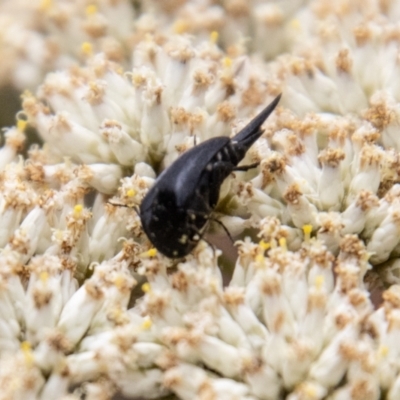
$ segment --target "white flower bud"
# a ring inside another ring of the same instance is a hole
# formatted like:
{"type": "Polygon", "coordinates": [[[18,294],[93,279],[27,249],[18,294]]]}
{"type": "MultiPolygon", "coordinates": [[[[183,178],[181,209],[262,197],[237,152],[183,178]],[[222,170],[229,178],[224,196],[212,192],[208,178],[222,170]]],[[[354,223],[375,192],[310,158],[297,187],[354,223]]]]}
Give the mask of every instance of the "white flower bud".
{"type": "Polygon", "coordinates": [[[72,347],[77,343],[88,329],[95,314],[100,308],[104,300],[103,291],[94,281],[87,281],[70,299],[63,308],[57,327],[63,332],[65,336],[70,342],[72,347]]]}
{"type": "Polygon", "coordinates": [[[29,260],[36,250],[40,235],[46,222],[46,216],[44,210],[36,206],[25,218],[20,226],[16,231],[6,247],[8,249],[16,251],[20,254],[21,262],[25,262],[29,260]]]}
{"type": "Polygon", "coordinates": [[[378,228],[374,232],[367,246],[367,251],[372,254],[370,260],[373,263],[380,263],[388,259],[392,251],[399,242],[399,236],[398,236],[400,227],[399,224],[399,210],[397,206],[391,206],[388,211],[387,215],[378,228]]]}
{"type": "Polygon", "coordinates": [[[116,120],[103,120],[102,124],[99,129],[102,136],[106,139],[119,163],[125,166],[131,166],[146,159],[145,150],[142,145],[135,140],[131,138],[128,134],[116,120]]]}
{"type": "Polygon", "coordinates": [[[312,365],[310,371],[310,377],[328,388],[337,385],[345,373],[348,365],[348,360],[344,353],[348,347],[354,344],[350,342],[356,339],[354,328],[355,327],[350,324],[338,333],[324,350],[320,356],[312,365]]]}
{"type": "Polygon", "coordinates": [[[68,391],[69,382],[67,374],[53,373],[48,378],[40,394],[39,400],[43,400],[61,398],[59,397],[63,394],[67,395],[68,391]]]}
{"type": "Polygon", "coordinates": [[[164,375],[163,371],[157,368],[151,368],[140,371],[126,371],[122,374],[118,376],[117,385],[124,396],[131,397],[135,397],[160,398],[165,396],[168,392],[163,386],[162,383],[164,375]]]}

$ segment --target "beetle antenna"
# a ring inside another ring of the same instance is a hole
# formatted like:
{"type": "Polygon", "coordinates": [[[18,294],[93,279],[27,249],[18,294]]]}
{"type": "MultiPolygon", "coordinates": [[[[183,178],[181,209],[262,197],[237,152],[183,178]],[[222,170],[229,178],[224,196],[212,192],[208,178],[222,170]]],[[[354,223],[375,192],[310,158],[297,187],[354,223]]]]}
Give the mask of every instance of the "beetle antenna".
{"type": "Polygon", "coordinates": [[[229,231],[225,225],[224,226],[223,222],[213,217],[208,217],[208,219],[216,223],[221,226],[231,241],[233,244],[234,242],[234,241],[229,231]]]}

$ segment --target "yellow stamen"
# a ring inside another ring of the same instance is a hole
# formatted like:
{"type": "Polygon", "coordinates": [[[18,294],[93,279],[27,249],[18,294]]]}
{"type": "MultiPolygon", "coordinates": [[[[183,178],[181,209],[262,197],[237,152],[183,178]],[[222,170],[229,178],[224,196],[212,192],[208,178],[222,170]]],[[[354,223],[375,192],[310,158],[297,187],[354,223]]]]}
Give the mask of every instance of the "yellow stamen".
{"type": "Polygon", "coordinates": [[[149,283],[147,282],[143,284],[141,288],[144,293],[149,293],[151,291],[151,287],[149,283]]]}
{"type": "Polygon", "coordinates": [[[77,204],[76,206],[75,204],[73,211],[75,215],[75,216],[79,216],[82,213],[83,209],[83,205],[79,204],[77,204]]]}
{"type": "Polygon", "coordinates": [[[153,248],[150,249],[138,255],[141,257],[146,258],[151,258],[156,256],[157,254],[157,249],[153,248]]]}
{"type": "Polygon", "coordinates": [[[301,28],[301,24],[299,19],[295,18],[290,21],[290,27],[296,30],[300,30],[301,28]]]}
{"type": "Polygon", "coordinates": [[[223,60],[223,65],[227,68],[231,67],[232,63],[232,59],[229,57],[225,57],[223,60]]]}
{"type": "Polygon", "coordinates": [[[189,23],[186,21],[180,20],[178,20],[174,23],[173,28],[174,33],[178,34],[182,34],[188,31],[189,29],[189,23]]]}
{"type": "Polygon", "coordinates": [[[25,341],[21,343],[21,349],[24,354],[26,362],[29,364],[32,364],[34,359],[30,343],[27,341],[25,341]]]}
{"type": "Polygon", "coordinates": [[[40,6],[39,6],[42,11],[45,11],[50,9],[53,5],[53,1],[51,0],[43,0],[40,2],[40,6]]]}
{"type": "Polygon", "coordinates": [[[210,40],[213,44],[217,43],[219,37],[219,33],[216,31],[212,31],[210,34],[210,40]]]}
{"type": "Polygon", "coordinates": [[[17,129],[22,132],[24,132],[27,126],[27,124],[28,124],[26,120],[19,119],[17,122],[17,129]]]}
{"type": "Polygon", "coordinates": [[[89,16],[97,13],[98,11],[98,9],[96,5],[92,4],[87,6],[85,12],[86,10],[86,15],[89,16]]]}
{"type": "Polygon", "coordinates": [[[262,254],[258,254],[255,259],[256,262],[258,263],[262,263],[265,259],[265,258],[262,254]]]}
{"type": "Polygon", "coordinates": [[[132,73],[131,78],[133,84],[137,86],[143,85],[146,81],[146,80],[143,75],[136,73],[132,73]]]}
{"type": "Polygon", "coordinates": [[[149,250],[148,249],[147,253],[149,257],[155,257],[157,254],[157,249],[153,248],[149,250]]]}
{"type": "Polygon", "coordinates": [[[46,283],[49,277],[49,276],[48,272],[44,271],[42,271],[39,276],[39,279],[44,283],[46,283]]]}
{"type": "Polygon", "coordinates": [[[114,282],[115,286],[120,289],[124,286],[125,280],[123,276],[121,275],[117,275],[119,276],[115,277],[114,282]]]}
{"type": "Polygon", "coordinates": [[[150,329],[152,325],[152,321],[149,317],[145,317],[141,325],[141,328],[144,330],[148,330],[150,329]]]}
{"type": "Polygon", "coordinates": [[[91,43],[89,42],[83,42],[81,46],[81,50],[84,55],[89,56],[93,54],[93,48],[91,43]]]}
{"type": "Polygon", "coordinates": [[[389,350],[388,346],[382,345],[379,348],[378,353],[380,357],[386,357],[388,354],[389,350]]]}
{"type": "Polygon", "coordinates": [[[283,237],[279,239],[279,244],[282,249],[286,251],[287,251],[287,243],[286,238],[283,237]]]}
{"type": "Polygon", "coordinates": [[[136,191],[133,189],[129,189],[127,192],[127,196],[130,197],[134,197],[136,195],[136,191]]]}
{"type": "Polygon", "coordinates": [[[302,227],[304,235],[304,241],[307,242],[311,239],[310,238],[312,230],[312,225],[307,224],[309,225],[305,225],[302,227]]]}
{"type": "Polygon", "coordinates": [[[318,290],[321,289],[324,283],[324,277],[321,275],[317,275],[315,278],[315,282],[314,282],[316,287],[318,290]]]}
{"type": "Polygon", "coordinates": [[[272,245],[268,242],[263,241],[265,240],[261,240],[259,243],[259,245],[264,251],[269,249],[271,246],[272,245]]]}

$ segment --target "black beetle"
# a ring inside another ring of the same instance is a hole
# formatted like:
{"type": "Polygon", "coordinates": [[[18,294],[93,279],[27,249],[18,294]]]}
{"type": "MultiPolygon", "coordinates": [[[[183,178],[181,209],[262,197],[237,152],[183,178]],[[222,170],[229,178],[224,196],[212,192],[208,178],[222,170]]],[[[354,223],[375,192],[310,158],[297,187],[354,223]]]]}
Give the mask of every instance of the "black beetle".
{"type": "Polygon", "coordinates": [[[231,139],[227,137],[216,137],[205,141],[184,153],[157,178],[154,185],[149,191],[140,205],[140,216],[143,228],[152,243],[161,253],[170,258],[179,258],[188,254],[197,244],[214,208],[218,202],[220,186],[229,174],[234,171],[245,171],[258,165],[236,166],[244,157],[249,148],[262,134],[261,126],[278,104],[281,96],[279,94],[270,104],[236,135],[231,139]]]}

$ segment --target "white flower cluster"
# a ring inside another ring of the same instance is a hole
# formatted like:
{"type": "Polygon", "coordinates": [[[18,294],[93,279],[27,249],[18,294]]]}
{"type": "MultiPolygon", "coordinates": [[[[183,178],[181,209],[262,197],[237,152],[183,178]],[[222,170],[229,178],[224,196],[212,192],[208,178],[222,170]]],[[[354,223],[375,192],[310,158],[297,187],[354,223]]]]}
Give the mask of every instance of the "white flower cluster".
{"type": "Polygon", "coordinates": [[[395,319],[398,312],[400,289],[396,285],[384,294],[385,305],[375,312],[363,283],[363,277],[368,267],[368,256],[360,240],[350,234],[342,240],[339,256],[335,259],[319,241],[310,240],[307,235],[300,251],[294,253],[285,249],[285,241],[279,238],[279,224],[269,219],[263,221],[263,231],[276,231],[280,246],[273,247],[265,257],[265,243],[241,242],[239,256],[231,283],[224,288],[214,252],[201,245],[186,262],[180,263],[176,272],[169,275],[163,257],[141,259],[139,271],[149,279],[142,289],[147,293],[137,307],[128,310],[129,296],[135,283],[127,267],[137,259],[134,242],[127,242],[120,254],[96,266],[93,275],[78,288],[71,269],[59,256],[47,254],[33,257],[27,266],[29,277],[28,286],[21,285],[23,272],[12,271],[6,276],[4,266],[13,263],[17,269],[19,252],[9,250],[2,258],[2,323],[0,378],[6,398],[60,398],[70,385],[106,378],[86,389],[93,397],[105,385],[110,396],[116,389],[132,398],[161,396],[171,390],[184,400],[207,394],[222,399],[277,399],[285,392],[290,394],[289,399],[323,399],[329,392],[333,399],[344,399],[355,393],[366,398],[378,398],[381,389],[388,390],[388,399],[397,399],[399,389],[395,319]],[[21,336],[25,339],[18,351],[21,336]]]}
{"type": "Polygon", "coordinates": [[[232,177],[226,183],[226,192],[225,204],[228,213],[240,216],[252,215],[251,222],[257,226],[257,221],[268,216],[275,216],[287,225],[292,237],[288,242],[289,248],[298,249],[299,243],[298,238],[304,225],[309,225],[314,233],[328,246],[329,250],[336,254],[341,239],[345,234],[354,233],[364,240],[371,255],[370,261],[374,264],[378,264],[397,254],[399,243],[398,235],[399,227],[397,215],[399,204],[399,185],[398,164],[399,154],[395,149],[386,150],[380,146],[378,139],[380,135],[376,129],[367,122],[349,118],[317,113],[309,114],[304,118],[299,118],[286,110],[278,113],[274,125],[268,125],[268,137],[258,141],[250,152],[253,159],[260,162],[260,172],[246,183],[241,176],[232,177]]]}
{"type": "Polygon", "coordinates": [[[98,162],[113,163],[128,167],[142,161],[161,161],[165,155],[164,164],[168,164],[189,146],[193,146],[193,135],[198,142],[214,136],[231,134],[231,123],[237,115],[248,115],[256,112],[254,108],[262,106],[276,94],[273,80],[260,76],[264,71],[250,65],[248,57],[239,57],[233,60],[225,56],[212,40],[195,47],[185,36],[175,36],[161,46],[150,36],[134,48],[132,71],[124,73],[120,65],[109,61],[101,54],[93,57],[86,68],[76,68],[49,74],[38,92],[38,99],[29,94],[25,95],[23,107],[29,122],[49,145],[49,152],[61,159],[67,155],[75,161],[92,164],[98,162]]]}
{"type": "Polygon", "coordinates": [[[0,68],[0,83],[10,83],[20,89],[34,89],[48,72],[74,65],[95,53],[103,52],[107,58],[127,66],[131,56],[132,49],[148,34],[154,34],[161,43],[172,34],[192,34],[197,43],[207,40],[210,34],[232,55],[243,54],[247,49],[261,53],[266,58],[271,58],[290,49],[298,36],[297,22],[293,22],[294,15],[306,1],[302,0],[290,1],[260,1],[230,0],[226,1],[196,0],[185,1],[177,0],[157,0],[135,1],[135,8],[129,0],[94,0],[89,2],[84,0],[65,1],[61,0],[15,0],[0,3],[0,21],[3,33],[0,39],[0,52],[3,62],[0,68]],[[274,40],[265,41],[265,37],[274,37],[274,40]]]}
{"type": "Polygon", "coordinates": [[[267,1],[257,0],[222,0],[218,1],[206,0],[185,1],[179,0],[147,0],[139,2],[141,11],[145,13],[139,17],[138,27],[154,27],[161,22],[161,29],[167,32],[194,34],[197,41],[206,39],[211,32],[216,31],[220,33],[219,42],[231,54],[244,52],[247,48],[250,52],[257,52],[265,58],[270,59],[290,49],[297,40],[296,36],[298,33],[297,22],[293,19],[297,11],[309,1],[305,0],[280,1],[272,0],[267,1]]]}
{"type": "MultiPolygon", "coordinates": [[[[339,256],[335,259],[320,241],[310,240],[306,238],[299,252],[291,252],[286,249],[284,240],[280,240],[281,246],[272,248],[265,258],[265,243],[255,244],[249,241],[242,242],[239,247],[239,256],[231,283],[223,289],[221,276],[211,250],[197,249],[193,258],[179,264],[177,272],[168,275],[160,260],[151,260],[143,265],[150,285],[141,308],[153,321],[153,330],[160,333],[160,340],[168,349],[168,358],[162,357],[159,361],[166,370],[163,383],[183,399],[202,398],[207,395],[219,399],[280,399],[286,394],[287,399],[323,399],[329,395],[331,399],[365,398],[378,399],[383,390],[388,391],[388,399],[395,399],[398,395],[399,372],[396,361],[398,346],[389,344],[396,334],[390,326],[398,311],[394,305],[399,298],[399,287],[394,285],[386,294],[384,306],[375,312],[363,283],[364,274],[369,267],[367,252],[358,238],[352,235],[345,236],[341,242],[339,256]],[[387,368],[394,368],[389,375],[387,368]]],[[[271,224],[279,228],[272,219],[263,220],[265,230],[271,229],[271,224]]]]}
{"type": "Polygon", "coordinates": [[[60,0],[19,0],[15,1],[3,1],[0,5],[0,24],[2,28],[2,34],[0,40],[0,56],[3,61],[0,67],[0,84],[14,84],[19,90],[30,89],[35,89],[42,80],[47,72],[72,65],[76,65],[78,60],[82,60],[92,53],[102,51],[107,55],[109,59],[121,62],[129,58],[126,48],[133,30],[134,10],[128,0],[97,0],[90,2],[83,0],[66,1],[60,0]]]}

